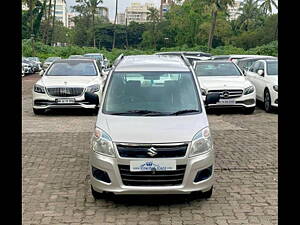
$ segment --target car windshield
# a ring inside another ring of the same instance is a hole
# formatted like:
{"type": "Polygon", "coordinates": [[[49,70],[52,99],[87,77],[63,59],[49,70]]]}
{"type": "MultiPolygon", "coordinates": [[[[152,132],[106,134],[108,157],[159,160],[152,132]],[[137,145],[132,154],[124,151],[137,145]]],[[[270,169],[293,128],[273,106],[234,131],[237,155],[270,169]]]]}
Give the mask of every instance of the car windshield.
{"type": "Polygon", "coordinates": [[[271,61],[267,62],[267,74],[270,75],[278,75],[278,61],[271,61]]]}
{"type": "Polygon", "coordinates": [[[36,57],[28,57],[29,60],[38,61],[40,60],[36,57]]]}
{"type": "Polygon", "coordinates": [[[102,55],[84,55],[84,57],[92,58],[98,60],[103,60],[103,59],[102,55]]]}
{"type": "Polygon", "coordinates": [[[242,75],[235,65],[231,62],[200,62],[198,63],[197,63],[195,68],[195,72],[197,76],[240,76],[242,75]]]}
{"type": "Polygon", "coordinates": [[[155,115],[186,114],[200,113],[201,110],[199,98],[197,92],[196,85],[190,72],[114,72],[110,81],[103,107],[103,113],[107,114],[126,115],[155,116],[155,115]]]}
{"type": "Polygon", "coordinates": [[[47,62],[52,62],[58,59],[59,59],[61,58],[52,57],[54,58],[50,57],[52,58],[48,58],[44,61],[47,62]]]}
{"type": "Polygon", "coordinates": [[[94,64],[91,62],[74,61],[70,62],[56,62],[53,64],[52,65],[47,74],[47,76],[97,76],[97,73],[94,64]]]}

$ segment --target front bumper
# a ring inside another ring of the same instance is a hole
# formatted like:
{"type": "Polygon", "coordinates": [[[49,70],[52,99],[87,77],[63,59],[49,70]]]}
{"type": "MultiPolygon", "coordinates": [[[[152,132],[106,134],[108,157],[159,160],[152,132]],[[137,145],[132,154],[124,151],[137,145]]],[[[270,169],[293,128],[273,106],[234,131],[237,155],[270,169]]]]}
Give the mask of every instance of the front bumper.
{"type": "Polygon", "coordinates": [[[71,104],[61,104],[56,102],[56,98],[57,99],[61,97],[53,97],[46,94],[37,93],[33,91],[32,93],[33,93],[32,107],[35,109],[46,109],[65,108],[79,108],[94,109],[98,106],[97,105],[89,103],[90,102],[85,101],[84,94],[80,95],[82,96],[74,97],[70,97],[71,99],[75,99],[75,103],[71,104]]]}
{"type": "Polygon", "coordinates": [[[271,99],[271,106],[276,107],[278,107],[278,92],[277,92],[273,90],[270,91],[271,99]]]}
{"type": "MultiPolygon", "coordinates": [[[[251,108],[256,106],[256,92],[251,92],[253,93],[246,95],[242,95],[241,97],[235,98],[230,98],[225,100],[235,100],[235,103],[233,104],[218,104],[220,103],[214,104],[210,104],[205,108],[251,108]]],[[[205,96],[203,96],[203,100],[205,101],[205,96]]]]}
{"type": "MultiPolygon", "coordinates": [[[[176,158],[176,165],[186,165],[185,173],[183,179],[182,184],[174,186],[127,186],[123,184],[118,165],[130,165],[130,160],[145,160],[142,158],[122,158],[118,157],[114,158],[98,154],[90,150],[89,171],[90,169],[91,184],[94,190],[98,192],[111,192],[115,194],[189,194],[195,191],[201,191],[205,192],[209,190],[212,186],[214,181],[214,173],[212,169],[212,175],[208,179],[195,183],[194,180],[198,171],[213,166],[214,170],[214,154],[213,150],[203,155],[190,158],[187,157],[183,158],[176,158]],[[103,182],[95,178],[92,173],[92,167],[97,168],[107,173],[111,181],[110,183],[103,182]]],[[[175,159],[173,158],[167,158],[170,159],[175,159]]]]}

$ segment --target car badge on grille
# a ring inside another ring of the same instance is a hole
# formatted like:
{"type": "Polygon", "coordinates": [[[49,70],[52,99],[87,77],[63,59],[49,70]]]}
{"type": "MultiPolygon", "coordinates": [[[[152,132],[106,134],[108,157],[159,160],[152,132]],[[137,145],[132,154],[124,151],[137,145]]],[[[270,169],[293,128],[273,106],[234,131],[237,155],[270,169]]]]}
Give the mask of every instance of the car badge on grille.
{"type": "Polygon", "coordinates": [[[151,157],[155,157],[153,156],[157,155],[157,151],[154,147],[150,147],[152,148],[149,148],[147,154],[151,156],[151,157]]]}
{"type": "Polygon", "coordinates": [[[224,98],[228,98],[229,96],[229,92],[227,91],[225,91],[222,93],[223,97],[224,98]]]}

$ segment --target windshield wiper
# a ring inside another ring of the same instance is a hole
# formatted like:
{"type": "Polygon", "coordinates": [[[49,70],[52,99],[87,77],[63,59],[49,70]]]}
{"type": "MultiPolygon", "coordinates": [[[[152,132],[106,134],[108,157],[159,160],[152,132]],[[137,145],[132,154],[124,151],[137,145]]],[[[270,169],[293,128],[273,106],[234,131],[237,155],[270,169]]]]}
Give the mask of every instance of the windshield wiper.
{"type": "Polygon", "coordinates": [[[170,115],[177,115],[189,113],[196,112],[201,112],[199,110],[189,109],[187,110],[182,110],[169,114],[170,115]]]}
{"type": "Polygon", "coordinates": [[[130,111],[110,113],[112,115],[120,115],[133,114],[149,116],[152,115],[165,115],[164,113],[156,111],[146,110],[128,110],[130,111]]]}

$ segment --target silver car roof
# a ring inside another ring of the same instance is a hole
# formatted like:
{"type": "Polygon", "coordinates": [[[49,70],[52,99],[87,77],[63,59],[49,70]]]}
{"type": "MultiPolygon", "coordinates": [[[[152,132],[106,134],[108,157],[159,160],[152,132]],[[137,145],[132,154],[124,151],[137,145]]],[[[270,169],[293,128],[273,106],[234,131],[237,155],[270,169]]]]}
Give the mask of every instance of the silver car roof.
{"type": "Polygon", "coordinates": [[[130,56],[124,56],[124,57],[117,66],[115,70],[116,71],[129,71],[127,72],[134,71],[175,71],[186,72],[190,71],[189,68],[181,58],[181,57],[177,56],[163,55],[132,55],[130,56]]]}

